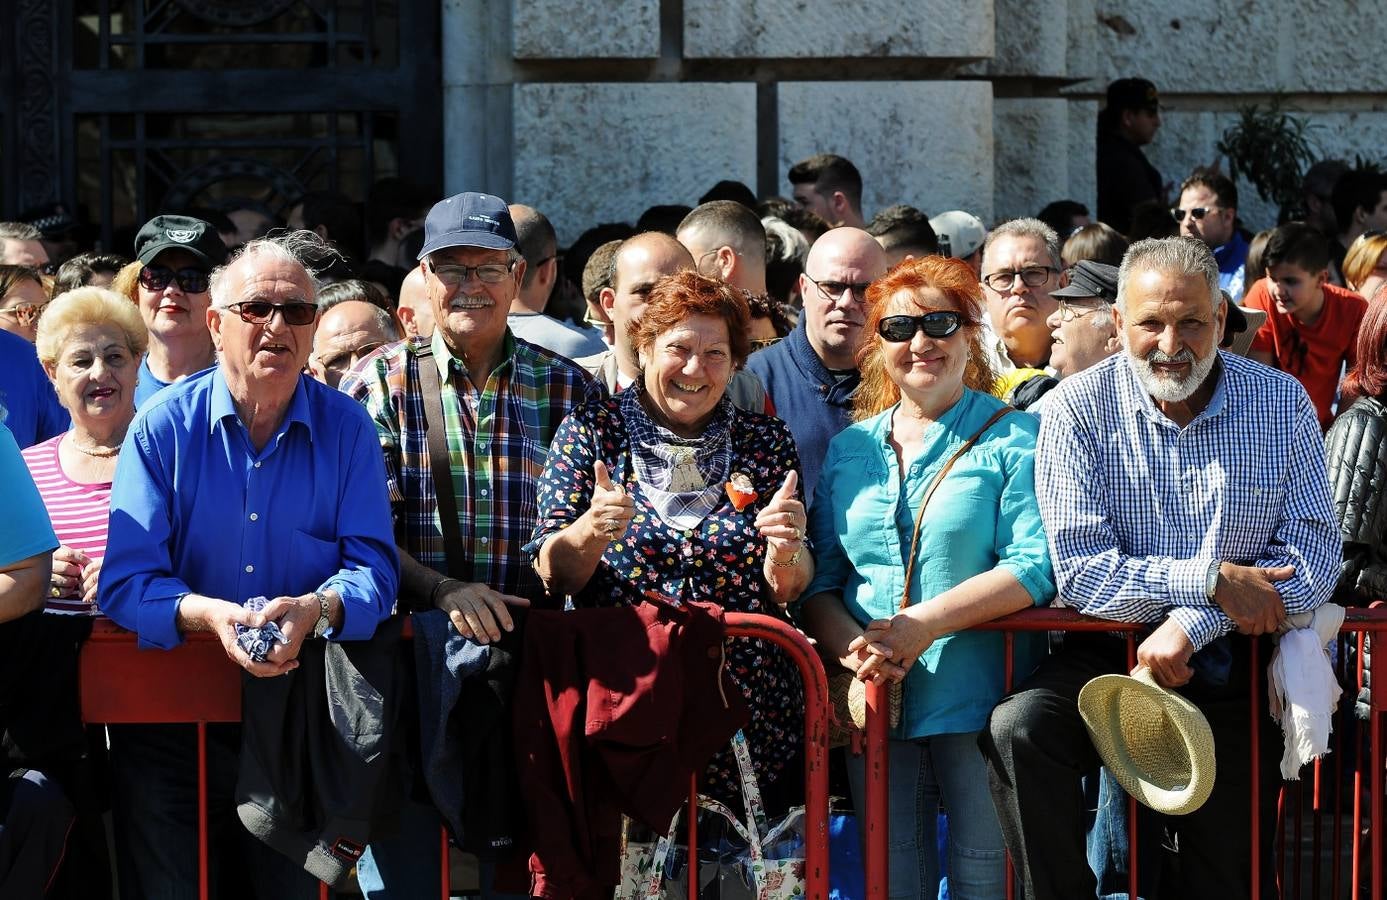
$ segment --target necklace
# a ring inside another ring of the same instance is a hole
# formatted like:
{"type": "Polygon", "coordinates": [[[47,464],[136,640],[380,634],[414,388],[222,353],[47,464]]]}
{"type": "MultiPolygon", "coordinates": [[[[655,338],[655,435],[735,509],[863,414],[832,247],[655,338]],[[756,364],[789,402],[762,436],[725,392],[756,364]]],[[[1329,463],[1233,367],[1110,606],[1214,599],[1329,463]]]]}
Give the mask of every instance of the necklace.
{"type": "Polygon", "coordinates": [[[118,455],[120,451],[120,446],[104,448],[89,448],[81,446],[75,439],[70,438],[67,442],[69,446],[88,456],[96,458],[112,458],[118,455]]]}
{"type": "Polygon", "coordinates": [[[706,488],[706,482],[698,469],[695,452],[688,448],[675,448],[665,445],[666,452],[670,453],[672,468],[670,491],[676,493],[702,490],[706,488]]]}

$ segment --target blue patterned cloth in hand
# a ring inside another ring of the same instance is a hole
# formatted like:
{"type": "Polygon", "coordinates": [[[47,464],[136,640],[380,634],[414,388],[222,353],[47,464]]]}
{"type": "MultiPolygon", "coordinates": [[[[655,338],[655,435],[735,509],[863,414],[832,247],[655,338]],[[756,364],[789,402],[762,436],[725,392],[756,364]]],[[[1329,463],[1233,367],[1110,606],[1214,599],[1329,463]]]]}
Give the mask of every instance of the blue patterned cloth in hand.
{"type": "MultiPolygon", "coordinates": [[[[239,624],[235,626],[237,634],[237,643],[254,662],[264,662],[274,644],[289,644],[288,640],[276,622],[271,621],[258,628],[249,627],[239,624]]],[[[265,596],[257,596],[247,601],[244,605],[246,609],[255,612],[262,611],[269,601],[265,596]]]]}

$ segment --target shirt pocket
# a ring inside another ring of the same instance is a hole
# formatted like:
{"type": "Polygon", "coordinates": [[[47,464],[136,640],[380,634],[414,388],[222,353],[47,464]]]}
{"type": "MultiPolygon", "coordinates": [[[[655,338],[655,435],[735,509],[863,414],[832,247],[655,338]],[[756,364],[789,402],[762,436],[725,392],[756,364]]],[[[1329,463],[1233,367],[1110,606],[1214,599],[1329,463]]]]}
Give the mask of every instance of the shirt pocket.
{"type": "Polygon", "coordinates": [[[1285,502],[1285,487],[1279,478],[1242,473],[1229,476],[1225,484],[1224,516],[1220,525],[1223,534],[1234,539],[1235,547],[1229,548],[1243,557],[1255,558],[1263,552],[1273,530],[1282,518],[1285,502]]]}
{"type": "Polygon", "coordinates": [[[319,584],[338,571],[341,567],[341,553],[337,542],[320,539],[304,531],[296,529],[291,538],[291,551],[295,566],[307,576],[315,584],[319,584]]]}

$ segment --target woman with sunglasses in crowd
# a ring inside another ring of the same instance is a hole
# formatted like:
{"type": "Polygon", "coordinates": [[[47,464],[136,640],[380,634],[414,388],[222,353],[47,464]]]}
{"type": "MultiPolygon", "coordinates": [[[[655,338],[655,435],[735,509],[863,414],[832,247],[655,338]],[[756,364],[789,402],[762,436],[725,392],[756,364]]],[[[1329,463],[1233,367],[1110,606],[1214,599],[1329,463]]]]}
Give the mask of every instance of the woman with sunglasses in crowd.
{"type": "MultiPolygon", "coordinates": [[[[901,263],[871,285],[866,294],[866,337],[858,354],[862,380],[855,397],[855,422],[831,441],[811,508],[809,534],[819,565],[798,612],[806,631],[861,680],[903,681],[900,723],[889,744],[892,787],[889,812],[891,898],[935,896],[940,875],[936,846],[937,817],[941,803],[949,809],[949,894],[961,900],[1004,896],[1004,843],[988,792],[987,772],[975,738],[1004,689],[1003,635],[963,629],[1053,598],[1054,580],[1034,489],[1033,458],[1038,420],[1007,408],[988,393],[994,379],[982,345],[983,298],[973,270],[959,260],[928,257],[901,263]]],[[[849,758],[849,778],[861,817],[863,765],[861,756],[849,758]]],[[[1034,651],[1018,638],[1016,672],[1027,671],[1034,651]]]]}
{"type": "Polygon", "coordinates": [[[208,289],[211,270],[225,261],[226,249],[214,227],[199,219],[185,216],[166,215],[154,217],[140,229],[135,242],[136,261],[125,267],[115,278],[111,288],[136,303],[150,335],[148,351],[140,367],[134,399],[137,408],[160,389],[184,377],[211,367],[217,362],[206,318],[210,300],[208,289]]]}
{"type": "Polygon", "coordinates": [[[0,328],[23,338],[31,344],[35,343],[37,322],[49,300],[49,292],[38,269],[26,266],[3,264],[0,268],[0,328]]]}

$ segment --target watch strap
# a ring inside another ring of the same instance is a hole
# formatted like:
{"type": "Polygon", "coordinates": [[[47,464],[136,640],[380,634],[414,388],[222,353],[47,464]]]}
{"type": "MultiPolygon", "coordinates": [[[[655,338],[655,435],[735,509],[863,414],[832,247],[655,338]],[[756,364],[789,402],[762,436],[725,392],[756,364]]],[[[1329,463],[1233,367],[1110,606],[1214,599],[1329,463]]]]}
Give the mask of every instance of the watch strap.
{"type": "Polygon", "coordinates": [[[330,607],[329,601],[325,592],[321,591],[315,591],[313,595],[319,604],[320,614],[315,624],[313,631],[313,637],[322,637],[330,627],[329,613],[330,607]]]}

